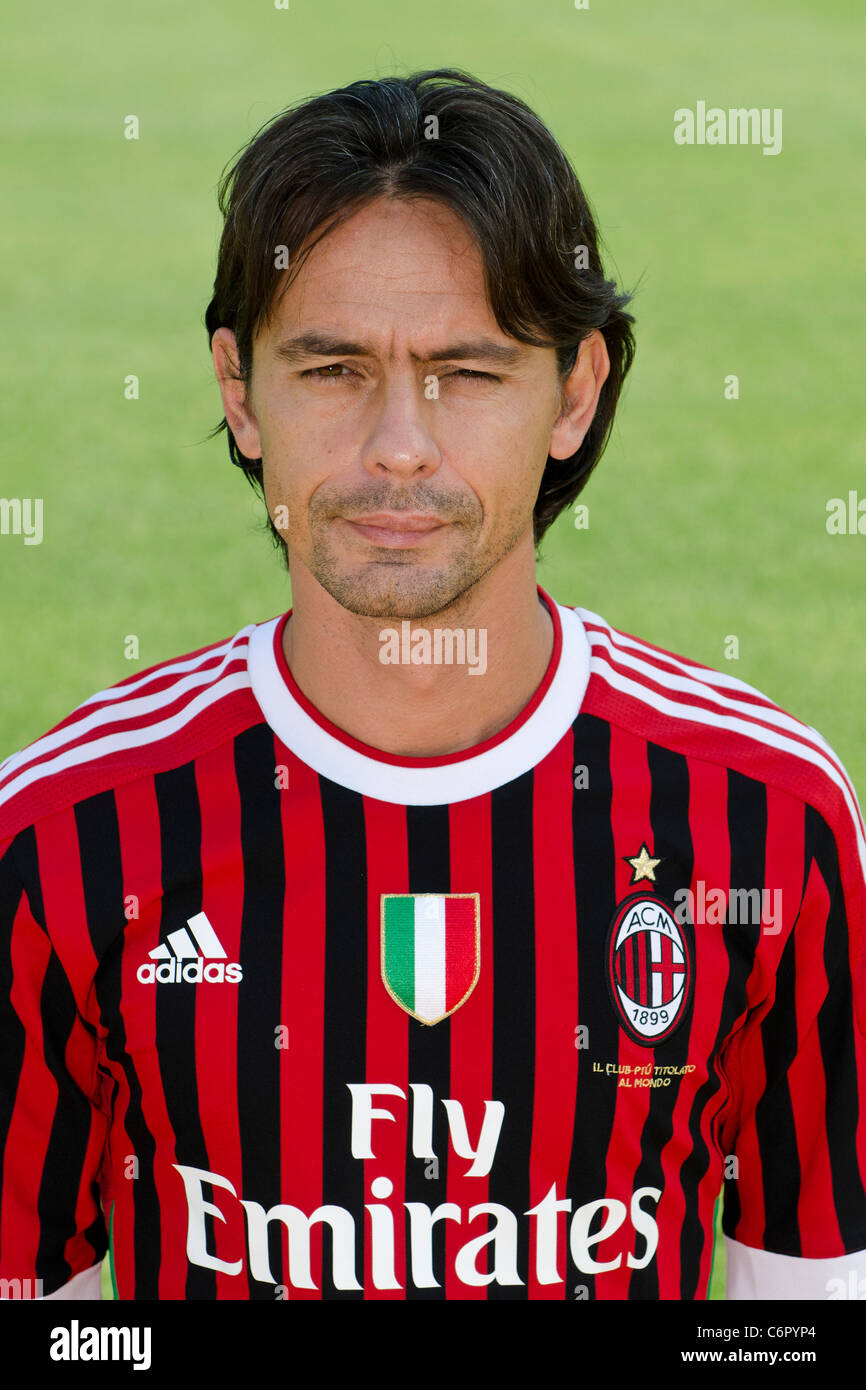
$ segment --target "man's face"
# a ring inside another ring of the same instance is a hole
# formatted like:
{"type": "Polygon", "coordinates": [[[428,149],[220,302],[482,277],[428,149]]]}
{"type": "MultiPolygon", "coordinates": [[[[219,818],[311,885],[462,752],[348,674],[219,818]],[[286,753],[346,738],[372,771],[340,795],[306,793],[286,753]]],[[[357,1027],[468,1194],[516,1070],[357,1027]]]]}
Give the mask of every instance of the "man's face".
{"type": "Polygon", "coordinates": [[[254,344],[251,383],[245,404],[256,439],[237,439],[243,453],[254,458],[258,441],[267,506],[287,542],[293,574],[299,561],[341,605],[359,616],[425,618],[449,606],[525,538],[531,546],[532,514],[562,398],[554,351],[521,345],[500,330],[487,303],[481,255],[464,222],[442,204],[381,199],[367,206],[323,238],[309,256],[254,344]]]}

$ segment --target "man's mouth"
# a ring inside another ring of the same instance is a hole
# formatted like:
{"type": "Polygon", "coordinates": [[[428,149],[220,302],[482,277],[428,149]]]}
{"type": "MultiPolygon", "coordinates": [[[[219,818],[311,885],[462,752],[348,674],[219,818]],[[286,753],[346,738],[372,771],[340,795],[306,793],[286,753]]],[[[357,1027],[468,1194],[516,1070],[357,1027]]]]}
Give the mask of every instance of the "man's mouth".
{"type": "Polygon", "coordinates": [[[421,544],[434,533],[444,528],[448,524],[436,516],[418,513],[393,513],[381,512],[344,520],[355,532],[374,545],[390,548],[407,548],[421,544]]]}

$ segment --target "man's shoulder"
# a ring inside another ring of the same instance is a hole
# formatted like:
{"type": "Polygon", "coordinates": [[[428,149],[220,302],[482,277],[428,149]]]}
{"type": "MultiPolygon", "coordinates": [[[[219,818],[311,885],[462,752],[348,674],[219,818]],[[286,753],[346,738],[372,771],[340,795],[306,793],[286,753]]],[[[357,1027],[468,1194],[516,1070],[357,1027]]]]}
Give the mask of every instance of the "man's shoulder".
{"type": "Polygon", "coordinates": [[[583,708],[588,714],[596,713],[618,726],[686,756],[716,763],[812,804],[832,825],[847,814],[862,832],[862,820],[852,784],[839,757],[816,729],[792,715],[760,690],[728,672],[719,671],[616,628],[599,615],[587,609],[576,608],[590,645],[590,677],[583,708]]]}
{"type": "Polygon", "coordinates": [[[0,841],[5,841],[36,821],[108,789],[181,765],[236,734],[246,726],[262,718],[251,691],[247,664],[249,641],[258,624],[249,624],[228,638],[157,663],[91,695],[46,733],[0,763],[0,841]]]}

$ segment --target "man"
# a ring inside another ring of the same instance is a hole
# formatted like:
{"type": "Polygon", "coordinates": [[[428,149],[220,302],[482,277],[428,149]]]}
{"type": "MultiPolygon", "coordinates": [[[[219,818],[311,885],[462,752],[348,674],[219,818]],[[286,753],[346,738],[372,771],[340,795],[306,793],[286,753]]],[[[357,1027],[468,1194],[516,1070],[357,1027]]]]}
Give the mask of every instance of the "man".
{"type": "Polygon", "coordinates": [[[603,275],[591,210],[557,142],[522,102],[455,72],[354,84],[282,114],[249,143],[220,190],[225,226],[207,323],[232,457],[260,487],[292,577],[292,611],[101,691],[0,769],[0,919],[3,947],[0,1268],[7,1279],[40,1279],[46,1297],[96,1298],[107,1233],[120,1299],[702,1299],[708,1291],[716,1198],[724,1182],[729,1296],[823,1298],[866,1266],[862,1091],[866,1062],[863,960],[866,850],[859,810],[845,771],[820,736],[744,684],[619,633],[593,613],[562,607],[535,586],[536,541],[579,492],[604,446],[633,349],[627,301],[603,275]]]}

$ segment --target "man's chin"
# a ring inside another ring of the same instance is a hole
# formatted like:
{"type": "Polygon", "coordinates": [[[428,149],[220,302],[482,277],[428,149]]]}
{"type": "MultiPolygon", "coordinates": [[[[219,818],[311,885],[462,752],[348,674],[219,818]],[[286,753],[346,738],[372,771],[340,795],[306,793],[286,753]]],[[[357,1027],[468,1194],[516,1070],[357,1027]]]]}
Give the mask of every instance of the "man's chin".
{"type": "Polygon", "coordinates": [[[342,607],[357,616],[386,620],[423,620],[434,616],[451,606],[474,583],[477,575],[423,574],[414,566],[389,565],[381,568],[395,573],[371,573],[368,568],[361,574],[315,574],[315,578],[342,607]]]}

